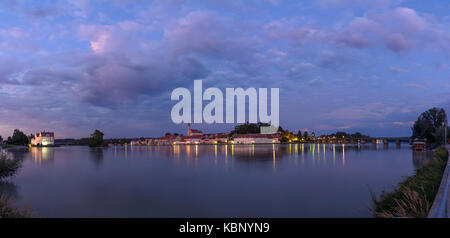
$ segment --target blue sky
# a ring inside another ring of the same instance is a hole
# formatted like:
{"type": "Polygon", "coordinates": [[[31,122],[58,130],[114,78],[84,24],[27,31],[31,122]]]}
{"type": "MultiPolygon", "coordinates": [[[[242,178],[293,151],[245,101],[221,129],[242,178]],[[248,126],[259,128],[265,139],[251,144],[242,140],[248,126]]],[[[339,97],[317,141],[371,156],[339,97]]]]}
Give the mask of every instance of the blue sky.
{"type": "MultiPolygon", "coordinates": [[[[349,0],[286,1],[279,0],[201,1],[174,0],[164,1],[124,0],[62,0],[53,1],[5,0],[0,3],[0,133],[5,139],[16,127],[30,134],[44,129],[55,131],[57,138],[86,137],[95,129],[101,129],[107,137],[156,137],[168,132],[185,132],[185,126],[172,123],[169,110],[176,103],[170,100],[170,92],[177,87],[192,88],[194,79],[202,79],[205,87],[253,87],[280,88],[280,122],[284,129],[314,131],[318,134],[339,131],[360,132],[374,136],[409,136],[412,123],[422,111],[434,106],[442,107],[450,112],[450,2],[442,0],[422,1],[381,0],[377,1],[349,0]]],[[[193,125],[208,132],[230,130],[234,125],[213,125],[193,125]]]]}

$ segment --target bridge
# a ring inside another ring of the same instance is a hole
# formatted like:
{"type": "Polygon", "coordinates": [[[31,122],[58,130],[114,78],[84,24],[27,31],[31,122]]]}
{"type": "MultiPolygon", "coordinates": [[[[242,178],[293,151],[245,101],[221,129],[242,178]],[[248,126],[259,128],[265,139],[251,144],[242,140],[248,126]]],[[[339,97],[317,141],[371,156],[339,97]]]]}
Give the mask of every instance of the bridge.
{"type": "Polygon", "coordinates": [[[378,138],[371,138],[376,140],[377,140],[377,139],[389,142],[399,142],[397,141],[404,142],[408,142],[410,141],[410,137],[382,137],[378,138]]]}

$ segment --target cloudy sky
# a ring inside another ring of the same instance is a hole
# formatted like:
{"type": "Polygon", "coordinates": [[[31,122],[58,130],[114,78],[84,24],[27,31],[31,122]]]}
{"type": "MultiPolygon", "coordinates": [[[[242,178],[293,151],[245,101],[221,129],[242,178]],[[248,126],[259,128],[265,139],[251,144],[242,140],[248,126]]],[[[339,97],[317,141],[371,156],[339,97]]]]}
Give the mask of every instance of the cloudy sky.
{"type": "MultiPolygon", "coordinates": [[[[202,79],[205,87],[251,87],[280,88],[280,123],[284,128],[314,131],[318,134],[338,131],[361,132],[374,136],[409,136],[412,123],[422,111],[434,106],[443,107],[450,112],[450,2],[446,0],[380,0],[376,1],[350,0],[287,1],[279,0],[223,0],[199,1],[177,0],[152,1],[138,0],[41,0],[1,0],[0,5],[0,133],[5,139],[16,127],[30,134],[44,129],[55,131],[57,138],[86,137],[95,129],[103,130],[106,137],[156,137],[168,132],[185,132],[185,126],[172,123],[169,110],[176,103],[170,100],[171,91],[178,87],[193,88],[193,80],[202,79]]],[[[229,130],[233,125],[193,125],[208,132],[229,130]]]]}

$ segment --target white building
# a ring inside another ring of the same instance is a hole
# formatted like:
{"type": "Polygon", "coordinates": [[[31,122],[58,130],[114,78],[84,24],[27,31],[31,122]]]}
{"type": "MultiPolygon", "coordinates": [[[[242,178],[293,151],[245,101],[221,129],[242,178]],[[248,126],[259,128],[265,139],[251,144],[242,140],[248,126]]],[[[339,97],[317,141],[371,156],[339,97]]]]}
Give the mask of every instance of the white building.
{"type": "Polygon", "coordinates": [[[276,134],[238,134],[233,136],[234,142],[236,144],[266,144],[279,143],[279,136],[276,134]]]}
{"type": "Polygon", "coordinates": [[[37,133],[31,141],[31,145],[36,146],[50,146],[54,145],[54,133],[52,132],[44,132],[37,133]]]}

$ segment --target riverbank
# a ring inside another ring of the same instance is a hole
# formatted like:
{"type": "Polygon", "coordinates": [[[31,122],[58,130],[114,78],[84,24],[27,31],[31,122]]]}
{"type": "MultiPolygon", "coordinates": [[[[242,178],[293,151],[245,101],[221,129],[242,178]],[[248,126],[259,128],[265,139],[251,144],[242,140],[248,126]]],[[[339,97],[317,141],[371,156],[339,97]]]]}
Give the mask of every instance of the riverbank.
{"type": "Polygon", "coordinates": [[[448,160],[448,152],[446,148],[440,147],[434,154],[432,159],[421,167],[416,170],[416,174],[407,178],[398,184],[396,190],[392,192],[382,194],[379,199],[373,197],[373,215],[376,217],[386,218],[397,217],[409,217],[426,218],[428,215],[440,185],[448,160]]]}
{"type": "Polygon", "coordinates": [[[4,144],[0,147],[3,149],[14,150],[20,150],[29,148],[28,146],[20,145],[19,145],[4,144]]]}
{"type": "MultiPolygon", "coordinates": [[[[15,207],[12,199],[5,195],[0,193],[0,218],[23,218],[32,217],[32,213],[30,209],[21,210],[15,207]]],[[[16,174],[18,170],[21,166],[21,160],[9,158],[6,154],[0,154],[0,185],[6,182],[3,180],[16,174]]]]}
{"type": "Polygon", "coordinates": [[[21,210],[15,207],[12,199],[9,199],[5,196],[0,196],[0,218],[31,218],[33,217],[33,213],[31,210],[27,209],[21,210]]]}

